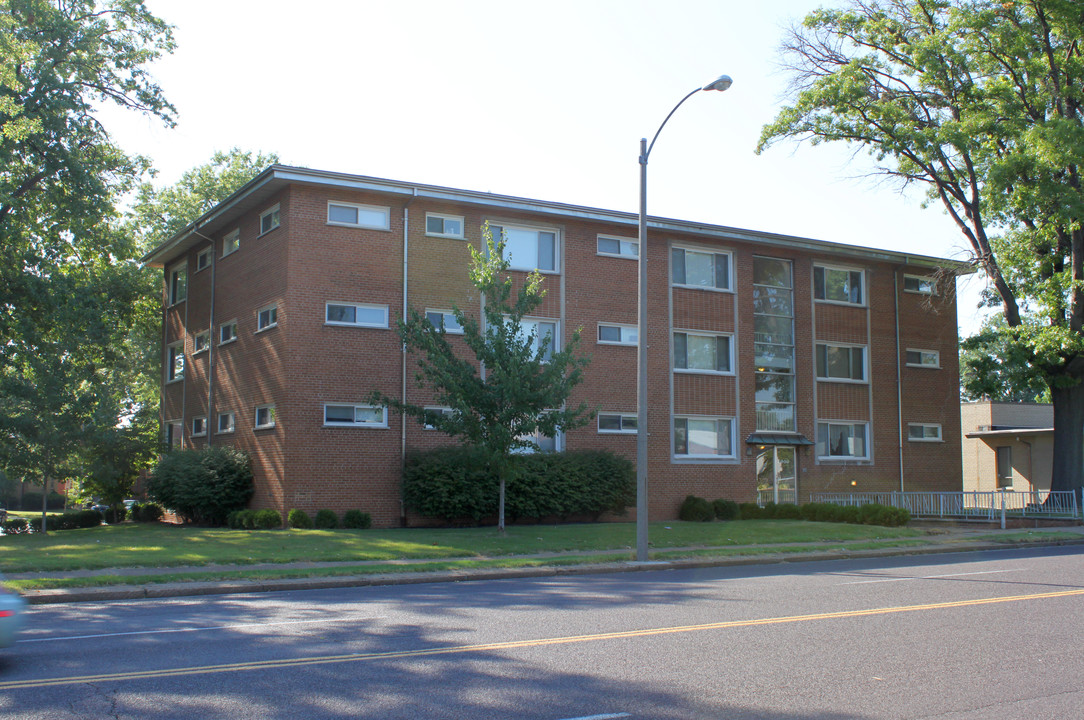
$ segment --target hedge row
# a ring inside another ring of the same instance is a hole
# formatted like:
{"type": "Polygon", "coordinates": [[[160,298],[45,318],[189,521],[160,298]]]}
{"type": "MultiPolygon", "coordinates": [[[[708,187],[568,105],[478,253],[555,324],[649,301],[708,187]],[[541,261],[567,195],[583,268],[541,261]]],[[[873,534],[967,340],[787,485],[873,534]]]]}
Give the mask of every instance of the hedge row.
{"type": "Polygon", "coordinates": [[[287,523],[290,528],[299,529],[335,529],[341,527],[348,529],[367,529],[371,527],[372,519],[370,514],[359,510],[347,510],[343,516],[341,524],[337,515],[334,511],[325,509],[317,512],[315,522],[305,511],[298,509],[290,509],[287,518],[287,523]]]}
{"type": "MultiPolygon", "coordinates": [[[[103,516],[98,510],[80,510],[67,512],[60,514],[46,514],[46,526],[48,531],[98,527],[102,524],[103,516]]],[[[13,518],[3,523],[4,534],[24,534],[29,532],[40,533],[42,520],[41,515],[28,519],[22,518],[13,518]]]]}
{"type": "Polygon", "coordinates": [[[786,519],[886,526],[891,527],[907,525],[911,518],[909,510],[876,504],[857,506],[844,506],[828,503],[809,503],[802,505],[769,503],[763,506],[753,503],[738,504],[727,500],[717,500],[713,503],[699,497],[688,495],[679,510],[679,519],[689,521],[700,521],[740,519],[744,520],[763,519],[786,519]]]}
{"type": "MultiPolygon", "coordinates": [[[[596,518],[606,512],[621,514],[635,499],[635,474],[630,460],[612,453],[599,451],[574,451],[563,453],[522,455],[514,457],[511,476],[506,484],[505,512],[507,520],[583,517],[596,518]]],[[[404,500],[407,508],[423,516],[457,523],[467,521],[477,522],[497,515],[499,503],[499,478],[490,468],[487,456],[477,449],[456,446],[409,454],[406,460],[403,477],[404,500]]]]}

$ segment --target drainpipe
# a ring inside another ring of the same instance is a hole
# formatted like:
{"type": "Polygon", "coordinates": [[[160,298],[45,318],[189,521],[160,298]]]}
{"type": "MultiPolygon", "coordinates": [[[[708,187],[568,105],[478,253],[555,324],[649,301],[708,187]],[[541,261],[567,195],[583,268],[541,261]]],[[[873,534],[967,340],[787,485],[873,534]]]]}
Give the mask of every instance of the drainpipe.
{"type": "MultiPolygon", "coordinates": [[[[403,207],[403,286],[402,319],[405,323],[408,315],[409,225],[409,207],[417,197],[418,189],[414,188],[411,196],[403,207]]],[[[407,362],[407,346],[404,341],[401,346],[402,350],[401,375],[401,398],[403,403],[407,402],[408,377],[407,362]]],[[[407,417],[405,413],[401,413],[401,446],[400,450],[401,474],[405,466],[405,457],[407,438],[407,417]]],[[[404,500],[402,496],[402,483],[400,483],[400,525],[405,528],[407,524],[404,500]]]]}
{"type": "Polygon", "coordinates": [[[904,482],[904,459],[903,455],[904,443],[902,420],[902,383],[900,329],[899,292],[899,268],[895,268],[893,281],[894,289],[895,341],[896,359],[895,357],[897,388],[897,407],[898,415],[897,420],[899,459],[900,489],[901,493],[905,491],[904,482]]]}
{"type": "MultiPolygon", "coordinates": [[[[207,447],[211,447],[213,434],[212,429],[212,422],[215,416],[213,412],[214,357],[215,339],[215,301],[217,250],[215,240],[193,229],[193,233],[209,241],[211,245],[211,287],[208,338],[207,400],[206,435],[206,441],[207,447]]],[[[217,430],[217,422],[213,425],[217,430]]]]}

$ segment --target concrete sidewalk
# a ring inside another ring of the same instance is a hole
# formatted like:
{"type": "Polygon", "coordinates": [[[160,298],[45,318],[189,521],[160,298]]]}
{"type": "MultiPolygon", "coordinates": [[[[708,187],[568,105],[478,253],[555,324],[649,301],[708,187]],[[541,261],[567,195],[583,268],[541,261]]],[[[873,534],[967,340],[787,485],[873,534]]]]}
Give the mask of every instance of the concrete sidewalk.
{"type": "MultiPolygon", "coordinates": [[[[901,545],[900,538],[881,541],[860,540],[836,543],[831,550],[823,550],[826,543],[738,546],[721,548],[728,556],[669,559],[640,563],[628,561],[629,550],[551,553],[483,558],[459,558],[472,561],[517,559],[539,561],[540,565],[518,568],[479,568],[426,571],[409,571],[410,566],[455,562],[454,558],[378,561],[308,562],[272,564],[140,568],[136,567],[59,572],[7,573],[6,580],[116,576],[132,582],[98,587],[21,591],[30,604],[81,602],[383,585],[470,581],[494,579],[748,565],[865,557],[880,557],[1068,545],[1084,545],[1084,526],[1068,526],[1056,528],[1041,528],[1031,532],[1057,532],[1060,537],[1049,539],[1018,539],[1022,530],[1000,530],[951,527],[941,529],[923,545],[901,545]],[[258,570],[303,573],[308,570],[334,570],[342,574],[276,579],[222,579],[159,583],[152,581],[153,576],[184,574],[226,575],[258,570]],[[546,564],[547,560],[579,557],[613,556],[614,560],[570,565],[546,564]],[[881,542],[885,547],[868,549],[854,546],[881,542]],[[807,544],[810,551],[796,550],[807,544]],[[779,553],[769,552],[779,546],[779,553]]],[[[680,553],[704,548],[656,548],[653,553],[680,553]]]]}

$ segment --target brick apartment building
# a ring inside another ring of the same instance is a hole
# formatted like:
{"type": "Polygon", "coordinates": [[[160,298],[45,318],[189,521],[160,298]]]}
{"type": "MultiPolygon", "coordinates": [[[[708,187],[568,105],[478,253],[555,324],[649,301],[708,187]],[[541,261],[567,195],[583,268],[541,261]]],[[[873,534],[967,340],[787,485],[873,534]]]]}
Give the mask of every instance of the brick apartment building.
{"type": "MultiPolygon", "coordinates": [[[[417,423],[364,403],[372,389],[426,404],[393,326],[407,304],[453,329],[452,305],[477,314],[481,301],[468,279],[468,244],[480,244],[484,222],[504,233],[515,275],[538,267],[548,291],[534,328],[560,340],[582,327],[582,350],[593,357],[573,402],[585,400],[599,413],[596,423],[541,442],[544,449],[601,448],[635,458],[638,246],[635,214],[277,165],[268,169],[144,259],[164,271],[162,414],[167,441],[182,448],[227,443],[250,451],[257,479],[253,507],[363,509],[385,527],[407,519],[400,502],[400,465],[405,452],[451,441],[417,423]]],[[[685,495],[795,502],[819,491],[956,490],[962,485],[955,279],[965,266],[942,259],[656,217],[649,222],[649,444],[650,508],[653,519],[674,518],[685,495]]]]}

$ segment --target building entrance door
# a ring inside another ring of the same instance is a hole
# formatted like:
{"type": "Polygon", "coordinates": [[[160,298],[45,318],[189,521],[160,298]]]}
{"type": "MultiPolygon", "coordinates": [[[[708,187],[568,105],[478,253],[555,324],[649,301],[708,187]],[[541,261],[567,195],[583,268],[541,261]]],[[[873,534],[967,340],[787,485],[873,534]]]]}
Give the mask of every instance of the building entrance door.
{"type": "Polygon", "coordinates": [[[769,502],[780,504],[797,504],[797,471],[795,446],[771,445],[769,446],[759,446],[756,462],[757,475],[758,503],[762,505],[769,502]]]}

